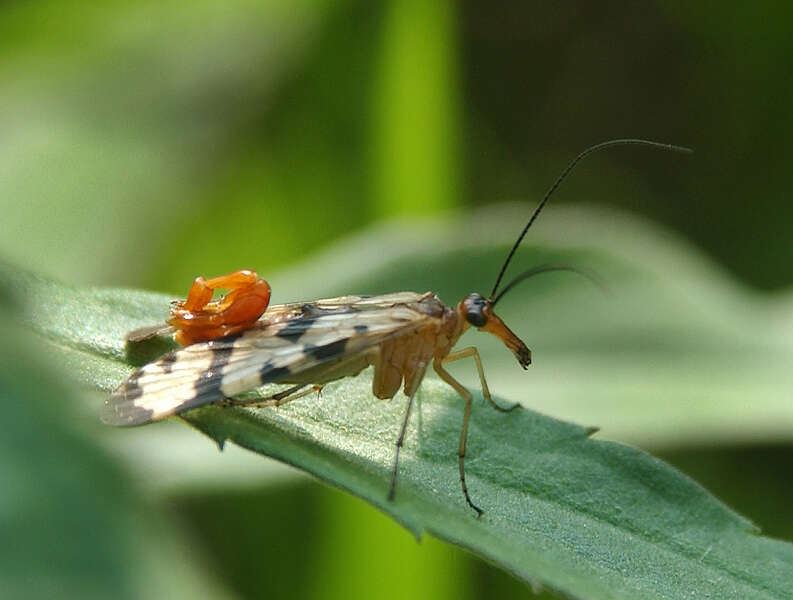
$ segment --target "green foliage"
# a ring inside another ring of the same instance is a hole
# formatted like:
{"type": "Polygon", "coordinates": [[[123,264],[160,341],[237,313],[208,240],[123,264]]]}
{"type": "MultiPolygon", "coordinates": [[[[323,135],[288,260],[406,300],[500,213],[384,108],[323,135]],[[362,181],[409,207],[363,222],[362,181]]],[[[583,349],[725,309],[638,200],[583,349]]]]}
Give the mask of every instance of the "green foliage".
{"type": "Polygon", "coordinates": [[[177,532],[142,494],[126,471],[88,432],[74,417],[75,394],[40,356],[40,347],[2,312],[0,318],[0,398],[4,416],[0,423],[0,478],[3,486],[0,503],[0,587],[6,598],[91,599],[118,598],[122,600],[149,597],[154,588],[160,597],[218,599],[228,596],[199,565],[200,556],[178,537],[177,532]]]}
{"type": "MultiPolygon", "coordinates": [[[[777,536],[791,538],[790,442],[793,431],[790,295],[762,298],[737,287],[690,250],[647,230],[585,215],[543,237],[562,202],[591,202],[629,207],[682,231],[747,282],[778,289],[793,280],[789,169],[793,131],[790,37],[792,10],[780,2],[724,3],[716,12],[704,3],[506,3],[494,11],[488,4],[393,0],[385,3],[212,0],[95,4],[46,0],[4,3],[0,20],[3,110],[0,179],[0,255],[61,282],[120,284],[181,294],[192,277],[253,266],[274,282],[276,302],[350,292],[434,289],[451,303],[472,287],[487,291],[506,247],[530,208],[496,223],[480,218],[461,229],[443,221],[398,230],[380,228],[289,273],[281,269],[382,216],[537,198],[569,158],[587,144],[615,136],[640,135],[693,146],[694,159],[614,153],[580,166],[531,235],[521,264],[560,260],[598,269],[613,289],[606,298],[564,275],[534,280],[503,302],[501,313],[535,351],[535,366],[524,374],[498,343],[468,334],[482,350],[491,387],[499,395],[563,419],[603,427],[599,436],[659,450],[777,536]]],[[[3,450],[14,481],[68,499],[62,512],[22,513],[12,499],[19,487],[2,496],[23,527],[3,530],[3,539],[19,539],[28,523],[31,544],[52,545],[35,523],[52,520],[57,539],[73,539],[72,556],[103,554],[107,586],[123,597],[135,586],[118,569],[131,564],[150,584],[148,556],[169,572],[178,567],[144,543],[118,561],[111,548],[136,532],[90,537],[61,525],[87,522],[92,488],[104,493],[102,469],[85,468],[66,490],[46,459],[25,461],[31,443],[86,462],[105,448],[138,478],[121,510],[132,514],[141,503],[179,498],[178,515],[191,505],[190,539],[209,541],[214,573],[243,596],[371,597],[375,591],[401,598],[525,597],[526,588],[468,554],[431,539],[419,546],[391,521],[345,493],[296,484],[283,502],[281,481],[297,481],[293,471],[230,445],[222,454],[178,420],[135,431],[102,430],[95,419],[101,393],[74,394],[29,378],[48,369],[33,358],[56,357],[61,381],[72,375],[106,391],[168,343],[127,351],[118,344],[127,327],[161,317],[170,297],[66,287],[3,268],[31,329],[50,340],[44,346],[8,333],[10,394],[34,402],[15,406],[0,429],[14,447],[3,450]],[[65,426],[76,425],[83,450],[61,440],[65,426]]],[[[56,558],[44,576],[38,559],[25,571],[24,549],[2,555],[27,575],[56,579],[56,558]]],[[[144,537],[161,546],[159,510],[137,520],[157,523],[144,537]]],[[[474,390],[478,384],[471,365],[460,364],[453,373],[474,390]]],[[[0,288],[0,309],[5,310],[13,290],[0,288]]],[[[97,510],[96,523],[106,524],[108,513],[97,510]]]]}
{"type": "MultiPolygon", "coordinates": [[[[458,398],[440,382],[429,378],[424,384],[403,455],[396,502],[386,501],[395,432],[405,404],[398,397],[387,404],[372,398],[367,375],[328,385],[319,401],[296,402],[276,410],[222,409],[210,406],[184,415],[186,420],[222,445],[227,440],[296,466],[367,500],[419,535],[425,531],[476,552],[527,581],[537,581],[583,598],[622,598],[685,597],[693,591],[706,597],[787,598],[793,570],[793,546],[759,536],[753,526],[677,471],[642,452],[616,443],[589,439],[587,428],[550,419],[525,409],[505,416],[478,401],[471,421],[467,465],[471,494],[487,512],[477,520],[459,491],[455,453],[462,406],[458,398]]],[[[542,245],[532,249],[533,260],[590,265],[608,277],[614,295],[602,299],[582,281],[541,280],[519,287],[504,303],[502,315],[519,332],[528,319],[536,328],[529,346],[551,349],[533,368],[535,377],[551,367],[571,375],[605,348],[624,360],[626,346],[632,343],[635,355],[622,374],[653,358],[683,355],[689,360],[705,360],[736,330],[724,326],[745,310],[760,324],[759,303],[741,300],[712,274],[708,293],[722,297],[722,304],[709,303],[710,319],[696,318],[699,296],[681,283],[702,280],[703,265],[676,263],[675,252],[667,246],[663,260],[639,270],[643,252],[624,241],[641,239],[643,251],[652,256],[663,244],[646,228],[639,237],[623,223],[624,236],[612,235],[607,245],[596,250],[578,237],[575,245],[542,245]],[[654,276],[662,266],[677,273],[674,286],[654,276]],[[557,361],[553,349],[565,346],[572,352],[572,364],[557,361]],[[635,308],[626,314],[627,302],[618,301],[619,315],[606,311],[623,294],[635,308]],[[661,330],[676,322],[676,336],[661,330]],[[575,324],[584,305],[591,313],[575,324]],[[685,327],[698,327],[682,336],[685,327]],[[616,325],[610,337],[601,337],[616,325]]],[[[463,236],[470,223],[431,223],[436,254],[425,253],[421,243],[407,244],[408,238],[422,239],[422,225],[373,232],[292,272],[270,278],[279,302],[300,288],[310,295],[324,285],[328,296],[344,288],[349,292],[376,292],[388,284],[399,290],[409,276],[417,287],[434,274],[443,298],[460,297],[471,281],[488,283],[504,248],[463,236]],[[375,238],[382,258],[359,264],[375,238]],[[332,283],[315,276],[317,272],[340,274],[332,283]]],[[[162,347],[138,349],[134,356],[121,344],[125,330],[162,320],[167,301],[164,296],[124,290],[77,290],[4,267],[0,280],[23,299],[28,325],[53,342],[51,348],[87,385],[109,391],[135,366],[162,351],[162,347]]],[[[542,396],[534,382],[514,364],[489,359],[504,350],[495,346],[484,354],[491,385],[498,391],[509,366],[516,379],[507,396],[533,407],[542,396]]],[[[477,227],[492,233],[502,221],[476,218],[477,227]]],[[[665,379],[654,380],[674,391],[675,361],[665,379]]],[[[587,394],[584,381],[568,392],[587,394]]],[[[575,218],[565,218],[565,227],[576,229],[575,218]]],[[[561,225],[549,218],[546,231],[561,225]]],[[[581,220],[590,223],[597,217],[587,213],[581,220]]],[[[782,337],[771,346],[783,351],[782,337]]],[[[467,341],[485,342],[469,333],[467,341]]],[[[667,426],[662,411],[658,428],[667,426]]]]}

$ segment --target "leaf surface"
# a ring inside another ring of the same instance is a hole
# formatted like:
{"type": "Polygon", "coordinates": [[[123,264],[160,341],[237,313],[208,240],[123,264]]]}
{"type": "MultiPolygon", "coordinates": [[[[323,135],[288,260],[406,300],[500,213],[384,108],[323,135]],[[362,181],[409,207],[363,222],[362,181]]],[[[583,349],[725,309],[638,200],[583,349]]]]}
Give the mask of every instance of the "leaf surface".
{"type": "MultiPolygon", "coordinates": [[[[419,535],[426,531],[472,550],[528,581],[537,581],[582,598],[790,598],[793,575],[793,545],[760,536],[750,522],[730,510],[690,479],[648,454],[617,443],[590,439],[591,428],[558,421],[526,409],[499,414],[477,397],[471,421],[466,469],[472,498],[486,510],[481,520],[466,506],[458,483],[456,450],[462,416],[462,402],[437,379],[428,378],[423,385],[402,456],[396,501],[386,501],[394,442],[405,403],[401,395],[387,403],[372,398],[369,375],[328,384],[319,400],[306,399],[280,408],[259,410],[207,407],[184,415],[186,420],[222,445],[226,440],[296,466],[369,501],[419,535]]],[[[715,351],[728,339],[758,344],[758,338],[731,324],[731,317],[748,315],[750,302],[725,285],[728,295],[707,319],[700,319],[697,301],[712,295],[715,283],[694,291],[649,273],[642,273],[633,261],[584,245],[534,247],[535,262],[590,261],[620,284],[623,323],[612,314],[609,326],[585,321],[572,362],[579,365],[596,356],[594,340],[606,335],[606,355],[629,363],[616,373],[625,374],[651,356],[673,358],[665,364],[677,377],[683,358],[701,363],[722,355],[715,351]],[[683,335],[663,335],[663,326],[672,323],[680,334],[689,326],[697,328],[683,335]],[[675,321],[668,312],[688,305],[675,321]],[[648,298],[663,292],[654,305],[647,305],[648,298]],[[638,312],[648,317],[636,322],[638,312]],[[629,341],[636,349],[628,355],[629,341]]],[[[113,389],[135,366],[163,352],[162,346],[136,348],[134,356],[120,343],[126,330],[162,320],[169,299],[160,295],[122,290],[76,290],[4,266],[0,282],[23,298],[27,324],[46,338],[83,382],[101,390],[113,389]]],[[[419,290],[423,274],[439,274],[442,298],[458,292],[460,269],[471,279],[485,278],[502,246],[469,244],[477,252],[454,248],[437,227],[434,241],[442,250],[418,263],[396,250],[394,262],[373,260],[369,270],[331,270],[331,265],[368,250],[365,237],[327,254],[301,273],[272,278],[273,289],[285,292],[277,301],[289,301],[289,289],[324,285],[331,296],[356,279],[370,287],[349,292],[378,292],[386,282],[398,285],[410,270],[419,290]],[[316,268],[341,274],[337,280],[298,284],[316,268]]],[[[578,288],[567,282],[555,291],[546,283],[527,293],[525,286],[509,300],[526,312],[525,302],[539,302],[546,311],[572,315],[584,305],[578,288]]],[[[633,402],[654,401],[659,394],[674,398],[682,388],[658,370],[658,378],[634,389],[633,402]]],[[[509,388],[509,397],[534,407],[546,388],[512,365],[521,382],[509,388]]],[[[575,325],[562,318],[558,327],[537,322],[541,341],[555,331],[557,353],[574,334],[575,325]]],[[[785,334],[769,332],[766,351],[781,362],[788,347],[785,334]]],[[[484,352],[491,385],[498,391],[507,366],[488,361],[500,347],[484,352]]],[[[377,235],[381,246],[402,248],[415,228],[377,235]]],[[[761,318],[754,310],[751,325],[772,323],[776,313],[769,307],[761,318]]],[[[505,299],[501,315],[510,323],[519,322],[505,299]]],[[[713,371],[695,381],[704,389],[713,371]]],[[[584,382],[580,374],[576,384],[585,401],[584,382]]],[[[682,280],[697,278],[690,273],[675,271],[682,280]]],[[[670,426],[661,410],[659,428],[670,426]]],[[[548,344],[551,364],[555,344],[548,344]]],[[[616,389],[626,395],[631,385],[616,389]]],[[[420,242],[411,247],[420,255],[420,242]]]]}

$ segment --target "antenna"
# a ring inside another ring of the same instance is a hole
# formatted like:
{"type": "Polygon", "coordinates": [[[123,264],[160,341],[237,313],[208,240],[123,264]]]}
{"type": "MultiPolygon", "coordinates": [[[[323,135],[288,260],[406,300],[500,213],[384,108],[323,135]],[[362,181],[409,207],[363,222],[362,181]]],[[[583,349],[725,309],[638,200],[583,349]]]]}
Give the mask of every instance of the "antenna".
{"type": "Polygon", "coordinates": [[[496,297],[490,301],[491,306],[495,306],[505,294],[519,283],[524,280],[543,273],[563,271],[571,272],[587,279],[603,291],[607,292],[606,286],[593,274],[581,269],[567,265],[541,265],[529,269],[520,274],[504,287],[496,297]]]}
{"type": "Polygon", "coordinates": [[[691,154],[692,150],[685,147],[640,139],[633,139],[629,138],[605,141],[587,148],[572,160],[557,178],[536,208],[509,253],[499,273],[492,291],[488,299],[492,303],[507,267],[527,232],[542,210],[550,197],[579,161],[588,155],[601,150],[614,146],[637,145],[646,146],[669,151],[691,154]]]}

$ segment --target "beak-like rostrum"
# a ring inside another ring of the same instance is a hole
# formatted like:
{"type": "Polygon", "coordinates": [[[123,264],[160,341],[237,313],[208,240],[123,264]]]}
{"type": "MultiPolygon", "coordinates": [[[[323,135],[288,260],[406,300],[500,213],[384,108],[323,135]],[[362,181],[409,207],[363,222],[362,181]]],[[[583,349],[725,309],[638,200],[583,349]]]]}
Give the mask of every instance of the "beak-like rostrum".
{"type": "Polygon", "coordinates": [[[483,311],[486,318],[486,323],[479,329],[488,332],[502,340],[503,342],[513,353],[522,367],[526,369],[531,362],[531,352],[524,342],[517,337],[498,316],[493,313],[490,306],[486,306],[483,311]]]}
{"type": "Polygon", "coordinates": [[[507,347],[513,352],[521,366],[525,369],[531,362],[531,352],[526,346],[504,323],[500,318],[493,313],[491,301],[484,298],[481,294],[474,292],[465,297],[461,302],[458,309],[463,318],[471,325],[483,331],[488,332],[502,340],[507,347]]]}

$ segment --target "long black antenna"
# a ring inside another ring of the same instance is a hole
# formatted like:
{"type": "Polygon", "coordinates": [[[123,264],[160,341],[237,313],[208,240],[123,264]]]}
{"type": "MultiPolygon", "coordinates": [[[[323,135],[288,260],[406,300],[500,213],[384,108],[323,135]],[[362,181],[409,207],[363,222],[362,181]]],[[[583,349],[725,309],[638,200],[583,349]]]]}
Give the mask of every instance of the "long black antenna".
{"type": "Polygon", "coordinates": [[[508,265],[527,232],[547,202],[549,198],[578,162],[588,155],[603,149],[614,146],[633,145],[640,145],[652,147],[664,150],[691,154],[692,150],[688,148],[675,145],[656,142],[640,139],[616,139],[603,142],[589,147],[572,160],[557,178],[538,205],[531,217],[510,251],[499,273],[489,299],[492,303],[508,265]]]}
{"type": "Polygon", "coordinates": [[[595,275],[584,270],[568,265],[552,265],[541,265],[533,267],[525,271],[513,279],[510,283],[505,286],[495,298],[490,301],[491,306],[495,306],[505,294],[518,284],[524,280],[543,273],[563,271],[571,272],[581,276],[587,279],[603,291],[606,292],[607,288],[595,275]]]}

